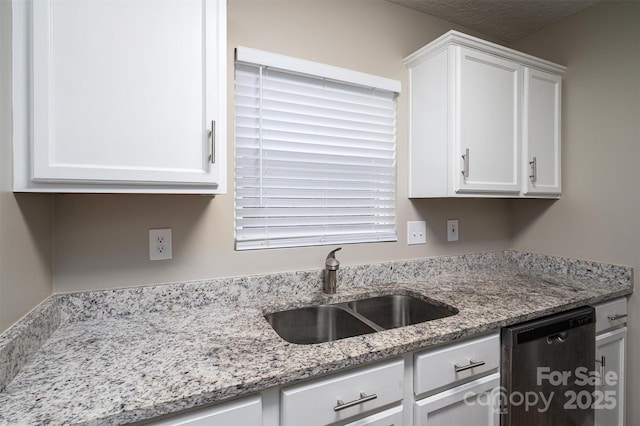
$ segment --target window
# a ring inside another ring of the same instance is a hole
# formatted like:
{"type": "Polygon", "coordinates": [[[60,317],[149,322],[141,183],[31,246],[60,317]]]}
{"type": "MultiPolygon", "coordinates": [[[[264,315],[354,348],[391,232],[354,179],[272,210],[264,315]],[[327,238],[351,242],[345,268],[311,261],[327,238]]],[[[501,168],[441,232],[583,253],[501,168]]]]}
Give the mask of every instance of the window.
{"type": "Polygon", "coordinates": [[[362,73],[246,48],[238,48],[236,52],[235,89],[235,230],[237,250],[385,241],[396,241],[395,214],[395,152],[396,94],[400,89],[400,82],[362,73]]]}

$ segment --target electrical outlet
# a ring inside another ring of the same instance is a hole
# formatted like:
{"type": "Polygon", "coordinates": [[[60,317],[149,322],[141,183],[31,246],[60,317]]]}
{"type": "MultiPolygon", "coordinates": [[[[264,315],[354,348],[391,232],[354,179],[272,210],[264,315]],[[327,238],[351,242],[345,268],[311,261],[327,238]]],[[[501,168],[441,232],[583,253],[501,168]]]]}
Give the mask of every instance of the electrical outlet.
{"type": "Polygon", "coordinates": [[[426,221],[407,221],[407,245],[426,244],[426,221]]]}
{"type": "Polygon", "coordinates": [[[449,242],[458,241],[459,239],[459,229],[458,220],[456,219],[454,220],[448,220],[447,223],[447,239],[449,242]]]}
{"type": "Polygon", "coordinates": [[[172,259],[172,236],[170,227],[165,229],[149,229],[149,254],[150,260],[165,260],[172,259]]]}

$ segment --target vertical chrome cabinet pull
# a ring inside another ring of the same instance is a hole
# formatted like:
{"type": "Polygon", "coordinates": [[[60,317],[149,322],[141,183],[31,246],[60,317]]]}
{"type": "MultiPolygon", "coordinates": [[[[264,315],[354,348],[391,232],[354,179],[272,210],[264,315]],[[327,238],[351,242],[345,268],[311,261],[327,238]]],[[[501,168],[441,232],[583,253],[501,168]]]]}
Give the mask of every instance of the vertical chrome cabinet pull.
{"type": "Polygon", "coordinates": [[[536,157],[532,157],[532,161],[529,162],[529,163],[531,167],[531,173],[529,176],[529,177],[533,183],[537,182],[537,159],[536,157]]]}
{"type": "Polygon", "coordinates": [[[216,121],[212,119],[211,124],[211,153],[210,160],[211,164],[215,164],[216,160],[216,151],[215,147],[216,137],[216,121]]]}
{"type": "Polygon", "coordinates": [[[364,392],[360,392],[360,398],[356,400],[345,403],[340,399],[337,400],[337,404],[334,408],[335,412],[361,404],[372,400],[377,399],[377,394],[368,395],[364,392]]]}
{"type": "Polygon", "coordinates": [[[464,160],[464,164],[463,168],[462,173],[465,178],[469,178],[469,148],[466,148],[465,152],[466,153],[462,155],[462,159],[464,160]]]}
{"type": "Polygon", "coordinates": [[[485,365],[485,361],[475,361],[471,359],[469,364],[464,366],[460,366],[456,364],[454,364],[454,368],[456,373],[460,372],[477,367],[485,365]]]}
{"type": "Polygon", "coordinates": [[[604,378],[605,373],[606,359],[604,355],[599,359],[596,359],[596,363],[599,364],[600,364],[600,380],[603,380],[604,378]]]}

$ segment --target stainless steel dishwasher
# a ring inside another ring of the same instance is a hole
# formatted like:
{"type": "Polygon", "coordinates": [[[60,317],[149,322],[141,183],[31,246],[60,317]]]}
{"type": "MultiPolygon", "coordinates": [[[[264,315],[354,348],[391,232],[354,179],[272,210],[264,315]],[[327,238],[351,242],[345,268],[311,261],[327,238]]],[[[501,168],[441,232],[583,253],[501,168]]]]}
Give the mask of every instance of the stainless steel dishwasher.
{"type": "Polygon", "coordinates": [[[595,387],[595,311],[593,307],[584,307],[562,313],[503,328],[501,334],[502,343],[501,362],[501,391],[500,395],[501,419],[501,426],[573,426],[594,426],[594,412],[592,406],[595,387]]]}

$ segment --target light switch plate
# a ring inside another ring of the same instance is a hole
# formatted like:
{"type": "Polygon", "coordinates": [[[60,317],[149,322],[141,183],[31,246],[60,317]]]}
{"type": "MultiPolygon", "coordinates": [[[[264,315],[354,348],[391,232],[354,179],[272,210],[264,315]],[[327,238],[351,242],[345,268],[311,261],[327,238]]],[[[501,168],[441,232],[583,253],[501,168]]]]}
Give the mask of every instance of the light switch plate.
{"type": "Polygon", "coordinates": [[[172,235],[170,227],[165,229],[149,229],[149,254],[150,260],[165,260],[172,259],[172,235]]]}
{"type": "Polygon", "coordinates": [[[449,242],[458,241],[459,239],[459,229],[458,220],[456,219],[454,220],[448,220],[447,223],[447,239],[449,242]]]}
{"type": "Polygon", "coordinates": [[[426,244],[426,221],[407,221],[407,245],[426,244]]]}

